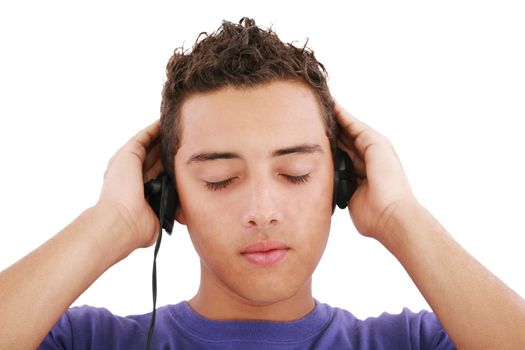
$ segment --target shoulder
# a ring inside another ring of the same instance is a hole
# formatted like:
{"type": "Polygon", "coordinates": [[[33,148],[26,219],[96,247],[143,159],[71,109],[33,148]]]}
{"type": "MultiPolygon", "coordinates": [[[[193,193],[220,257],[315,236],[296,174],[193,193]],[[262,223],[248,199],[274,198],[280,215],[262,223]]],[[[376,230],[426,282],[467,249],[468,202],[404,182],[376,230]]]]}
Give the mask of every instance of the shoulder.
{"type": "Polygon", "coordinates": [[[79,307],[74,307],[67,310],[61,320],[68,323],[72,330],[76,333],[80,331],[87,332],[94,332],[100,334],[109,334],[117,332],[119,333],[125,331],[137,331],[141,332],[143,324],[146,318],[149,318],[149,314],[147,314],[136,316],[130,316],[124,317],[115,315],[105,308],[101,307],[96,307],[84,305],[79,307]]]}
{"type": "MultiPolygon", "coordinates": [[[[151,313],[140,315],[132,315],[124,317],[116,315],[111,312],[106,308],[89,306],[84,305],[79,307],[72,307],[65,312],[48,334],[38,349],[86,349],[109,348],[116,349],[120,348],[133,349],[142,349],[145,347],[149,325],[151,317],[151,313]]],[[[169,305],[161,308],[157,309],[157,317],[163,317],[168,311],[169,305]]]]}
{"type": "MultiPolygon", "coordinates": [[[[405,307],[399,314],[391,313],[383,313],[376,317],[371,317],[364,319],[359,319],[346,310],[334,307],[326,306],[331,309],[332,319],[329,327],[334,331],[339,332],[341,337],[347,338],[348,343],[359,344],[358,349],[456,349],[433,312],[425,311],[413,312],[405,307]]],[[[330,333],[330,328],[326,330],[330,333]]]]}

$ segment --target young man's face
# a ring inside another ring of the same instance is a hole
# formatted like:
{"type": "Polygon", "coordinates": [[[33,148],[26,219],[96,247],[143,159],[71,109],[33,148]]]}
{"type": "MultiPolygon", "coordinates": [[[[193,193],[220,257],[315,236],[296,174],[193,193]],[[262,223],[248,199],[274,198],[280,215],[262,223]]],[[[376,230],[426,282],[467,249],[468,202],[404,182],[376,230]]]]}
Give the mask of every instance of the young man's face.
{"type": "Polygon", "coordinates": [[[228,87],[209,93],[191,95],[184,103],[181,113],[182,126],[180,147],[175,158],[176,181],[181,203],[178,220],[187,225],[193,243],[201,259],[201,288],[206,284],[240,301],[260,305],[286,300],[302,290],[309,289],[312,274],[324,251],[330,227],[333,183],[333,162],[318,103],[309,88],[297,82],[281,81],[242,90],[228,87]]]}

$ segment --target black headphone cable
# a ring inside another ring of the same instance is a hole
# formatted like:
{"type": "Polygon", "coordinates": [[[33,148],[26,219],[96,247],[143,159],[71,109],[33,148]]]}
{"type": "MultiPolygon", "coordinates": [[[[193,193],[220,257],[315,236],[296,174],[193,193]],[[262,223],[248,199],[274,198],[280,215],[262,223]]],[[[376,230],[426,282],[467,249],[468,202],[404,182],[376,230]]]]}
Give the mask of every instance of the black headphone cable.
{"type": "Polygon", "coordinates": [[[162,230],[164,215],[164,197],[165,193],[166,177],[163,177],[162,180],[161,190],[161,194],[159,214],[159,231],[156,242],[154,252],[152,279],[153,309],[150,322],[149,330],[148,332],[146,349],[150,350],[151,343],[153,335],[156,318],[156,310],[157,288],[156,264],[156,260],[161,243],[162,237],[162,230]]]}

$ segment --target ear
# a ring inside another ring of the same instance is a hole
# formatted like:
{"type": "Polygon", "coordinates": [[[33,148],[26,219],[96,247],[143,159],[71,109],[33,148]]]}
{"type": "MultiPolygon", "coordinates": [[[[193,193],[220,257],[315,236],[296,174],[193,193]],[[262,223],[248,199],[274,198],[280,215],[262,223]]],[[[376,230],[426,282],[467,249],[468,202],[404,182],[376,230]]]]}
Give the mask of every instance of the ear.
{"type": "Polygon", "coordinates": [[[178,205],[175,212],[175,219],[178,223],[182,225],[186,225],[186,223],[183,210],[181,206],[179,205],[178,205]]]}

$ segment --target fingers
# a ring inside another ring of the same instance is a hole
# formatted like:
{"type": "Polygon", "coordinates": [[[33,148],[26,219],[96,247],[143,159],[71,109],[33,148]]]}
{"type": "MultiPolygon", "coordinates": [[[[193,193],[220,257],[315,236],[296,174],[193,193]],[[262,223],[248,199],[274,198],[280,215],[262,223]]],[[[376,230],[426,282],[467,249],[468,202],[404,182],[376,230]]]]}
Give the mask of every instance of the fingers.
{"type": "Polygon", "coordinates": [[[162,163],[161,154],[161,149],[160,140],[157,138],[151,146],[147,152],[145,160],[142,167],[143,179],[144,182],[147,182],[157,177],[160,173],[164,171],[164,168],[162,163]]]}
{"type": "Polygon", "coordinates": [[[357,119],[342,107],[340,104],[336,103],[336,105],[334,109],[337,120],[340,126],[345,130],[350,133],[350,134],[354,139],[358,137],[359,134],[371,128],[367,125],[357,119]]]}
{"type": "Polygon", "coordinates": [[[148,147],[145,159],[143,163],[143,171],[145,172],[153,166],[160,158],[161,154],[161,150],[160,139],[156,138],[148,147]]]}
{"type": "Polygon", "coordinates": [[[348,145],[340,139],[338,141],[338,147],[340,148],[347,153],[351,160],[356,174],[361,178],[366,178],[366,166],[364,161],[358,154],[353,145],[348,145]]]}
{"type": "Polygon", "coordinates": [[[164,170],[161,158],[161,145],[159,136],[160,132],[160,121],[157,121],[152,124],[141,131],[133,138],[146,149],[146,153],[142,167],[143,181],[146,182],[155,178],[164,170]]]}
{"type": "Polygon", "coordinates": [[[157,139],[160,133],[160,120],[157,120],[142,130],[133,137],[132,137],[130,141],[134,141],[140,144],[142,147],[147,148],[151,144],[152,144],[155,139],[157,139]]]}
{"type": "Polygon", "coordinates": [[[158,137],[160,133],[160,121],[159,119],[142,130],[129,140],[127,144],[124,147],[127,151],[136,155],[140,160],[142,164],[145,160],[147,150],[150,146],[158,137]]]}
{"type": "Polygon", "coordinates": [[[158,158],[156,162],[150,167],[147,169],[143,170],[143,182],[145,183],[156,178],[160,173],[164,172],[164,167],[160,158],[158,158]]]}
{"type": "MultiPolygon", "coordinates": [[[[135,156],[140,163],[140,164],[144,164],[149,149],[154,147],[154,142],[158,137],[160,133],[160,121],[159,119],[142,130],[134,136],[123,146],[119,150],[117,154],[121,153],[128,154],[135,156]]],[[[148,161],[154,163],[154,159],[153,161],[148,161]]]]}
{"type": "Polygon", "coordinates": [[[354,148],[362,159],[366,159],[366,150],[373,145],[386,145],[392,148],[390,142],[386,137],[353,116],[337,103],[334,111],[338,122],[342,128],[350,137],[344,137],[344,135],[340,135],[341,141],[351,149],[354,148]]]}
{"type": "MultiPolygon", "coordinates": [[[[366,178],[366,167],[365,162],[361,154],[356,148],[354,143],[354,139],[351,135],[347,135],[350,125],[354,121],[350,118],[353,117],[338,104],[337,102],[334,110],[337,120],[337,121],[341,128],[338,137],[338,147],[344,150],[348,154],[352,161],[355,170],[358,176],[362,178],[366,178]]],[[[356,120],[358,119],[352,118],[356,120]]]]}

